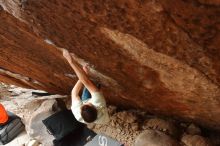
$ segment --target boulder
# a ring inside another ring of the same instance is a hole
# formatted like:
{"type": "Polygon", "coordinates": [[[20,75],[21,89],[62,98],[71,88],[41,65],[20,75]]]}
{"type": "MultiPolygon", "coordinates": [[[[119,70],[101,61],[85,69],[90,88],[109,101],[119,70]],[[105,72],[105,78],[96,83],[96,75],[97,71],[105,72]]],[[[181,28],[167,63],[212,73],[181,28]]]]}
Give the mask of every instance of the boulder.
{"type": "Polygon", "coordinates": [[[43,124],[42,120],[43,120],[55,113],[56,111],[53,110],[53,107],[57,106],[57,104],[56,100],[52,99],[54,100],[48,100],[44,101],[38,109],[33,113],[32,114],[30,121],[28,124],[27,128],[27,132],[30,137],[35,139],[41,142],[43,145],[48,146],[53,146],[53,142],[54,138],[51,134],[49,134],[47,129],[45,125],[43,124]]]}
{"type": "Polygon", "coordinates": [[[194,124],[193,123],[189,125],[186,130],[186,133],[192,135],[201,135],[201,133],[202,133],[200,128],[194,124]]]}
{"type": "Polygon", "coordinates": [[[92,71],[91,78],[101,82],[103,91],[108,102],[115,105],[128,108],[133,107],[159,114],[192,121],[208,127],[220,129],[220,64],[219,60],[220,56],[220,35],[219,30],[220,8],[218,0],[193,0],[189,1],[177,0],[165,0],[161,1],[149,0],[117,0],[109,1],[105,0],[101,2],[99,0],[89,1],[29,0],[0,0],[0,80],[4,82],[30,88],[45,90],[50,93],[69,94],[77,78],[70,67],[62,56],[61,48],[65,48],[69,50],[77,61],[81,64],[89,63],[92,71]]]}
{"type": "Polygon", "coordinates": [[[197,135],[184,135],[181,140],[181,142],[182,142],[187,146],[213,146],[208,139],[205,138],[201,136],[197,135]]]}
{"type": "Polygon", "coordinates": [[[160,131],[164,133],[173,137],[178,138],[180,134],[180,132],[177,127],[175,123],[175,122],[162,119],[158,118],[152,118],[154,119],[150,119],[146,124],[143,125],[144,130],[145,128],[147,129],[151,129],[160,131]]]}
{"type": "Polygon", "coordinates": [[[180,144],[177,144],[179,143],[167,135],[161,132],[154,130],[146,130],[143,132],[136,138],[134,146],[180,146],[180,144]]]}

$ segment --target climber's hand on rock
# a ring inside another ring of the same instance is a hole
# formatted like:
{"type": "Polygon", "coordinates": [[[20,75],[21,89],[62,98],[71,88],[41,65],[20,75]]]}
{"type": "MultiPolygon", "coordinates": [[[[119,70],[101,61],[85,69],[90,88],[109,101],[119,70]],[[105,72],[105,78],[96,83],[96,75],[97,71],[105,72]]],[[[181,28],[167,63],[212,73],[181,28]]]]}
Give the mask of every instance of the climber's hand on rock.
{"type": "Polygon", "coordinates": [[[63,50],[63,54],[64,58],[66,58],[69,63],[70,61],[71,63],[72,59],[71,55],[68,50],[64,49],[63,50]]]}
{"type": "Polygon", "coordinates": [[[87,73],[85,74],[89,74],[89,65],[87,64],[83,66],[83,70],[87,73]]]}

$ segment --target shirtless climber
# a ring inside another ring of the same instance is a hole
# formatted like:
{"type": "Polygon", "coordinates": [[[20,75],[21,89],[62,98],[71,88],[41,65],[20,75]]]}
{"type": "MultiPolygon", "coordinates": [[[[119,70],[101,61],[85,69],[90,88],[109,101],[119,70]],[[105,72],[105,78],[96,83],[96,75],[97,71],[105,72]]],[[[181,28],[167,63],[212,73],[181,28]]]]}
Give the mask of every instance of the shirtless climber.
{"type": "Polygon", "coordinates": [[[68,51],[64,49],[63,51],[63,55],[66,59],[75,72],[77,76],[79,79],[72,90],[71,97],[72,95],[72,104],[71,109],[76,119],[80,122],[85,123],[89,123],[104,124],[108,122],[109,121],[109,117],[108,112],[106,106],[106,102],[104,97],[100,90],[87,76],[88,70],[86,66],[82,69],[78,63],[73,59],[68,51]],[[80,99],[79,93],[84,84],[84,86],[83,93],[81,97],[80,99]]]}

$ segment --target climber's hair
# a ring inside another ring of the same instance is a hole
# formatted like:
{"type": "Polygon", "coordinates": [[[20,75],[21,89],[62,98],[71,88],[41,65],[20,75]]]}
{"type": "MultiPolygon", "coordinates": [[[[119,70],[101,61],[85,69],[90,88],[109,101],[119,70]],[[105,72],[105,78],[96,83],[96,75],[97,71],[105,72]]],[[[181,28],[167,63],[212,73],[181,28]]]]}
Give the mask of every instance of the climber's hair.
{"type": "Polygon", "coordinates": [[[88,105],[86,104],[82,106],[81,109],[81,115],[84,121],[88,123],[90,123],[94,122],[97,118],[97,109],[92,105],[88,105]]]}

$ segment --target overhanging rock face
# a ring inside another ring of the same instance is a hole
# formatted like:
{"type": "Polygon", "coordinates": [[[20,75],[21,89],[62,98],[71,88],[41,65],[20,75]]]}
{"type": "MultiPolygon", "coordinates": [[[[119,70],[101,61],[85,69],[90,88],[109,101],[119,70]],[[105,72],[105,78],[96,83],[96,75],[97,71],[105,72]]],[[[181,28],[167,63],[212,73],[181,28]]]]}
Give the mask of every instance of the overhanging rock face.
{"type": "Polygon", "coordinates": [[[102,1],[96,0],[92,1],[56,0],[28,0],[24,1],[8,0],[6,1],[0,0],[0,3],[4,9],[0,11],[0,80],[11,83],[33,88],[46,90],[52,93],[69,94],[73,85],[77,79],[73,72],[63,58],[59,47],[68,49],[81,64],[88,63],[92,66],[92,77],[102,82],[104,92],[108,102],[125,107],[141,108],[154,113],[172,116],[179,118],[192,120],[206,126],[220,129],[220,64],[219,60],[220,56],[220,2],[217,0],[194,0],[190,1],[176,0],[150,1],[152,0],[122,0],[102,1]]]}

